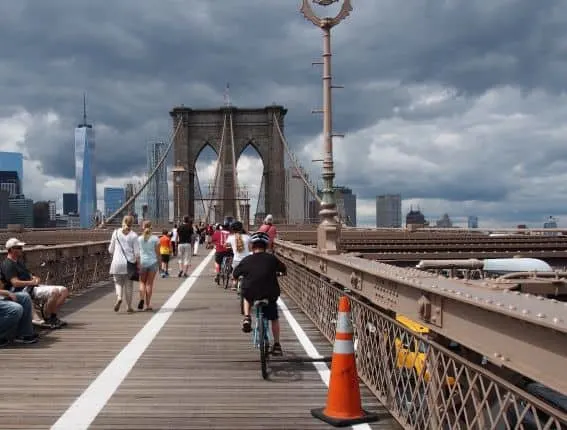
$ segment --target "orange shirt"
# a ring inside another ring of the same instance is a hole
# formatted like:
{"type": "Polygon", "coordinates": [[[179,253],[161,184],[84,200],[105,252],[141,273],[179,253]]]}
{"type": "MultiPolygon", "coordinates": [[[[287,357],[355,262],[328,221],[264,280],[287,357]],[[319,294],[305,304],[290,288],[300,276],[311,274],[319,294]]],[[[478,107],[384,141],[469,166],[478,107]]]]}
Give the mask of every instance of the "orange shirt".
{"type": "Polygon", "coordinates": [[[164,235],[162,235],[159,240],[160,248],[160,254],[163,255],[169,255],[171,250],[171,240],[168,236],[164,235]]]}

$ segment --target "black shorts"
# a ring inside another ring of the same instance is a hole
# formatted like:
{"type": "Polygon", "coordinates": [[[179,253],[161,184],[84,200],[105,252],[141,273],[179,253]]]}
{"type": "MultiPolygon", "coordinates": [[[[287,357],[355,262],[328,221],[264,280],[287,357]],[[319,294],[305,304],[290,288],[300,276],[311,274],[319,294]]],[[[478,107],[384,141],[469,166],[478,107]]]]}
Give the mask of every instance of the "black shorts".
{"type": "MultiPolygon", "coordinates": [[[[275,321],[279,319],[277,301],[277,299],[273,300],[270,300],[268,304],[263,306],[263,311],[265,318],[271,321],[275,321]]],[[[251,307],[256,299],[252,297],[248,297],[244,289],[243,291],[243,297],[250,303],[251,307]]],[[[255,315],[255,311],[250,312],[255,315]]]]}
{"type": "Polygon", "coordinates": [[[168,254],[161,254],[161,261],[164,263],[169,263],[170,259],[170,255],[168,254]]]}
{"type": "Polygon", "coordinates": [[[230,257],[233,255],[232,252],[220,252],[222,253],[217,252],[216,254],[215,252],[215,262],[219,265],[221,265],[224,257],[230,257]]]}

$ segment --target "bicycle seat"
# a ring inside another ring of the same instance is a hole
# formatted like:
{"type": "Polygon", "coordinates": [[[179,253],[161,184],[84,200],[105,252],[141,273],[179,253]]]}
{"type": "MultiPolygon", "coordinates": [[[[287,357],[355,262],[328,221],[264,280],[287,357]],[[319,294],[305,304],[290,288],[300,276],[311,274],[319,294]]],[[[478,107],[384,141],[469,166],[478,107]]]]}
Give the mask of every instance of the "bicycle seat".
{"type": "Polygon", "coordinates": [[[262,300],[258,300],[254,301],[254,306],[266,305],[270,302],[269,301],[268,299],[260,299],[262,300]]]}

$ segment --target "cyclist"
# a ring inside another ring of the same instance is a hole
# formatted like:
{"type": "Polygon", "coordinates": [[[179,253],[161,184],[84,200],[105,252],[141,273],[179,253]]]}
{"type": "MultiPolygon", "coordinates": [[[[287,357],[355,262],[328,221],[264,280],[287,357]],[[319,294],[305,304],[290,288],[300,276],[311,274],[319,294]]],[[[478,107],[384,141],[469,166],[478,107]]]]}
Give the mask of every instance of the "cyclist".
{"type": "Polygon", "coordinates": [[[260,227],[258,231],[266,233],[270,237],[270,241],[268,245],[268,251],[273,253],[274,249],[274,241],[277,237],[277,230],[273,223],[273,216],[270,214],[268,214],[265,219],[263,224],[260,227]]]}
{"type": "Polygon", "coordinates": [[[229,226],[230,225],[226,224],[222,226],[218,225],[217,228],[212,237],[212,241],[215,246],[215,281],[218,285],[220,276],[220,267],[224,258],[232,255],[232,251],[226,248],[225,244],[228,237],[230,233],[229,230],[229,226]]]}
{"type": "Polygon", "coordinates": [[[274,342],[272,349],[272,355],[282,355],[280,340],[280,326],[278,316],[277,300],[280,295],[280,289],[277,277],[278,273],[285,274],[287,270],[286,266],[272,254],[265,252],[271,239],[265,232],[257,232],[251,235],[252,254],[244,258],[235,269],[233,274],[235,278],[243,277],[241,294],[244,298],[244,318],[242,324],[242,331],[248,334],[251,330],[251,318],[250,314],[251,306],[255,300],[268,299],[269,303],[264,308],[264,315],[271,323],[274,342]]]}
{"type": "MultiPolygon", "coordinates": [[[[231,234],[227,239],[225,245],[227,249],[231,249],[233,253],[232,267],[233,271],[239,263],[247,256],[251,254],[251,249],[250,236],[244,232],[242,223],[238,221],[234,221],[230,227],[231,234]]],[[[233,278],[233,285],[232,289],[236,291],[236,284],[237,280],[233,278]]]]}

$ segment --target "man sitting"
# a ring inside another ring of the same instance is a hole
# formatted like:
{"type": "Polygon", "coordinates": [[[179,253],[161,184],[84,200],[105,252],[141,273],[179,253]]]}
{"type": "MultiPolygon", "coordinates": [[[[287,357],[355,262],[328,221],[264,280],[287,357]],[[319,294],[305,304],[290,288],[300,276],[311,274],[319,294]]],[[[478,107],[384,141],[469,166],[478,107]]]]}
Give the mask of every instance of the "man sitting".
{"type": "Polygon", "coordinates": [[[23,261],[23,249],[24,243],[15,238],[11,238],[6,242],[5,246],[8,252],[7,258],[2,262],[1,269],[2,278],[8,291],[15,292],[27,292],[34,302],[42,306],[45,323],[52,328],[59,328],[67,324],[57,317],[57,313],[65,301],[68,296],[68,288],[61,286],[56,286],[40,285],[40,279],[32,274],[26,267],[23,261]]]}
{"type": "Polygon", "coordinates": [[[26,293],[21,292],[17,293],[10,292],[4,289],[4,284],[0,284],[0,347],[10,344],[12,340],[18,343],[29,344],[37,342],[38,338],[33,329],[32,320],[32,302],[30,296],[26,293]]]}
{"type": "Polygon", "coordinates": [[[264,308],[264,316],[271,321],[271,325],[274,344],[271,352],[275,355],[281,355],[282,351],[280,343],[280,327],[278,313],[277,301],[280,294],[280,289],[277,278],[278,273],[285,274],[287,270],[285,265],[272,254],[266,252],[270,238],[265,232],[256,232],[251,236],[252,254],[244,258],[234,270],[233,275],[236,280],[243,275],[241,293],[244,298],[244,318],[241,329],[246,333],[251,332],[251,318],[250,313],[251,307],[256,300],[268,299],[269,303],[264,308]]]}

